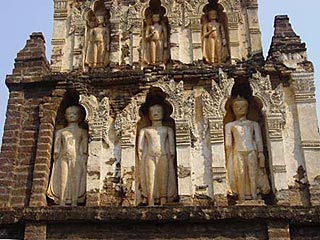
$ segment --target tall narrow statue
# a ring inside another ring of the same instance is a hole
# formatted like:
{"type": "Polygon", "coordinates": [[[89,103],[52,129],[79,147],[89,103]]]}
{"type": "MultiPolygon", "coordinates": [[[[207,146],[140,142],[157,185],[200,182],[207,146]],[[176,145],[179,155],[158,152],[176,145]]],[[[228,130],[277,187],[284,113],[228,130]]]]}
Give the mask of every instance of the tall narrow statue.
{"type": "Polygon", "coordinates": [[[106,24],[105,16],[101,13],[94,15],[89,18],[87,24],[87,29],[86,44],[85,53],[84,66],[85,70],[90,70],[96,68],[101,68],[105,67],[108,63],[109,54],[110,46],[110,33],[109,28],[106,24]]]}
{"type": "Polygon", "coordinates": [[[145,31],[145,50],[144,48],[145,54],[145,59],[143,60],[149,64],[164,64],[165,62],[165,50],[167,47],[167,29],[165,25],[161,20],[161,15],[157,13],[153,13],[151,20],[147,19],[147,25],[145,31]]]}
{"type": "Polygon", "coordinates": [[[175,166],[174,168],[175,150],[174,135],[172,127],[163,126],[162,122],[164,115],[163,107],[160,105],[154,105],[149,108],[149,118],[151,122],[151,126],[141,129],[138,140],[138,158],[140,174],[139,175],[139,185],[142,197],[142,204],[152,206],[156,203],[163,205],[174,200],[177,195],[175,166]]]}
{"type": "Polygon", "coordinates": [[[270,186],[265,171],[265,157],[263,151],[263,142],[260,128],[258,123],[247,119],[248,109],[248,102],[245,98],[237,97],[232,103],[232,109],[237,120],[226,124],[225,129],[226,159],[227,157],[227,175],[230,189],[229,190],[231,194],[237,195],[240,202],[247,200],[258,200],[261,194],[268,194],[270,191],[270,186]]]}
{"type": "Polygon", "coordinates": [[[55,203],[63,206],[70,203],[72,206],[76,206],[80,203],[84,202],[86,190],[86,178],[88,150],[88,135],[85,129],[80,128],[79,123],[81,120],[82,116],[80,107],[76,106],[71,106],[66,109],[65,114],[65,118],[68,123],[67,127],[57,131],[55,138],[53,154],[53,168],[49,185],[47,192],[48,197],[54,200],[55,203]]]}
{"type": "Polygon", "coordinates": [[[222,63],[225,59],[227,43],[225,35],[225,31],[223,25],[219,22],[217,16],[217,11],[213,9],[209,9],[203,21],[202,30],[203,57],[206,63],[222,63]]]}

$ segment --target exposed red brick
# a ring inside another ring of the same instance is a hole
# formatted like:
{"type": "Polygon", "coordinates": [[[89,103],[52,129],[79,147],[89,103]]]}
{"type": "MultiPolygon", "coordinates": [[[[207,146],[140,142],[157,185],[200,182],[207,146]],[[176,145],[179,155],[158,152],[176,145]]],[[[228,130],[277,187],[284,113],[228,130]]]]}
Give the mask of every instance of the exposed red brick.
{"type": "Polygon", "coordinates": [[[26,198],[25,199],[25,194],[24,192],[23,196],[12,196],[10,202],[12,207],[23,207],[25,206],[25,202],[26,198]]]}
{"type": "Polygon", "coordinates": [[[274,221],[268,223],[268,239],[271,240],[279,240],[277,239],[286,240],[290,240],[289,224],[284,222],[280,222],[274,221]]]}
{"type": "Polygon", "coordinates": [[[41,151],[45,151],[49,149],[51,149],[51,144],[43,143],[39,143],[37,149],[41,151]]]}
{"type": "Polygon", "coordinates": [[[37,157],[46,158],[46,159],[50,159],[51,155],[51,152],[48,150],[42,151],[38,150],[40,151],[37,151],[37,157]]]}
{"type": "Polygon", "coordinates": [[[36,194],[44,194],[45,196],[47,188],[44,186],[39,186],[34,188],[33,187],[32,194],[38,195],[36,194]]]}
{"type": "MultiPolygon", "coordinates": [[[[17,55],[17,57],[15,60],[15,67],[13,71],[13,74],[18,75],[18,74],[27,73],[48,73],[50,69],[49,63],[45,55],[45,42],[42,33],[33,33],[30,37],[25,46],[17,55]]],[[[10,82],[9,78],[6,80],[10,82]]]]}
{"type": "Polygon", "coordinates": [[[42,179],[40,178],[44,179],[48,179],[49,175],[48,177],[49,173],[48,172],[40,171],[38,171],[38,168],[35,172],[34,170],[34,176],[33,174],[34,179],[42,179]]]}
{"type": "Polygon", "coordinates": [[[48,173],[49,173],[50,170],[49,167],[51,165],[47,164],[42,164],[38,163],[37,165],[36,163],[36,171],[44,171],[48,173]]]}
{"type": "MultiPolygon", "coordinates": [[[[45,192],[41,192],[43,193],[33,193],[31,197],[30,203],[30,207],[45,206],[47,206],[47,204],[45,192]]],[[[37,192],[37,190],[34,191],[37,192]]]]}
{"type": "Polygon", "coordinates": [[[47,228],[46,230],[46,225],[45,223],[33,222],[27,222],[25,228],[25,232],[24,239],[27,240],[35,240],[33,239],[41,240],[45,240],[46,238],[46,234],[47,228]]]}

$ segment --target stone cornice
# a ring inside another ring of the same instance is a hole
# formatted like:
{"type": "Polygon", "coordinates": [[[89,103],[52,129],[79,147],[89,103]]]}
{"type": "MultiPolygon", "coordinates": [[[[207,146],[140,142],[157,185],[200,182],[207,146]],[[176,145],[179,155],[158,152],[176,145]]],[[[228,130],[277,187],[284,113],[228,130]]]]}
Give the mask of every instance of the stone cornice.
{"type": "Polygon", "coordinates": [[[244,220],[251,220],[258,219],[266,221],[280,220],[287,221],[291,223],[308,224],[308,223],[319,224],[320,222],[319,216],[320,212],[320,207],[293,207],[267,206],[217,207],[212,208],[196,207],[183,207],[178,205],[167,207],[154,207],[150,208],[146,207],[81,207],[46,207],[28,208],[6,209],[0,210],[0,224],[11,224],[28,221],[54,223],[65,221],[69,223],[72,222],[94,222],[98,223],[109,222],[123,222],[127,223],[132,222],[185,222],[204,222],[202,223],[214,222],[231,219],[244,220]]]}

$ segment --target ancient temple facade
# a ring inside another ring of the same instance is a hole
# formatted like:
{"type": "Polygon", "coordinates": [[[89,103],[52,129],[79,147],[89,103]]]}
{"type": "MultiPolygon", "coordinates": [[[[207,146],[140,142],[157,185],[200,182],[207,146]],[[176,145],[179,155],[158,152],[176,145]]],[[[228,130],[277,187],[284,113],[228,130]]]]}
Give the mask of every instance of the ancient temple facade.
{"type": "Polygon", "coordinates": [[[10,92],[0,160],[0,238],[31,239],[260,239],[314,239],[319,235],[320,177],[320,140],[317,122],[313,64],[307,58],[305,45],[293,30],[286,15],[275,16],[274,34],[267,58],[263,57],[258,16],[258,0],[54,0],[54,29],[50,64],[45,55],[45,40],[41,33],[33,33],[23,49],[18,53],[12,74],[7,76],[6,83],[10,92]]]}

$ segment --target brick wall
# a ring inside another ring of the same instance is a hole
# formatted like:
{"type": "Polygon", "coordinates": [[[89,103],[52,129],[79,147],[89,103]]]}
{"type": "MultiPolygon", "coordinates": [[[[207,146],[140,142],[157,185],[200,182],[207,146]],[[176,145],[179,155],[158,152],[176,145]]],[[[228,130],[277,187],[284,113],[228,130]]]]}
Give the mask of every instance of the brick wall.
{"type": "Polygon", "coordinates": [[[2,143],[0,159],[0,207],[9,207],[11,202],[11,198],[15,185],[15,181],[16,161],[19,155],[19,151],[21,134],[21,125],[23,120],[24,100],[24,96],[23,92],[15,91],[11,91],[9,97],[8,105],[7,110],[7,117],[5,122],[4,133],[2,143]]]}
{"type": "Polygon", "coordinates": [[[45,52],[44,39],[41,33],[33,33],[23,49],[19,52],[15,61],[15,67],[12,75],[7,76],[6,83],[10,91],[7,109],[7,116],[4,129],[3,142],[0,157],[0,207],[23,207],[28,206],[32,187],[33,173],[39,129],[39,108],[40,104],[46,97],[50,95],[50,86],[44,86],[40,84],[43,79],[43,75],[50,71],[49,64],[45,56],[45,52]]]}

